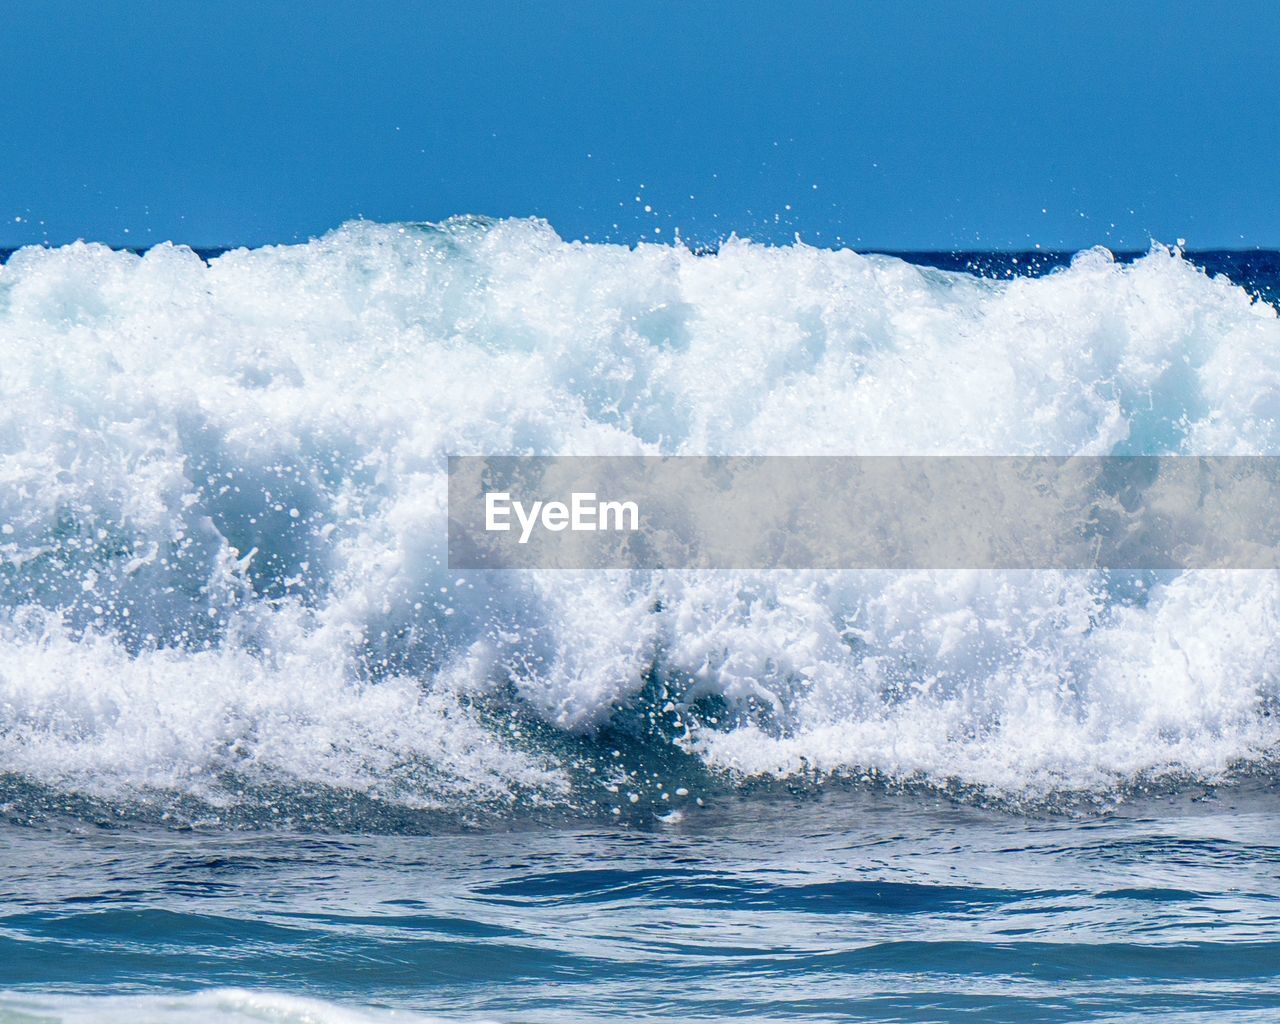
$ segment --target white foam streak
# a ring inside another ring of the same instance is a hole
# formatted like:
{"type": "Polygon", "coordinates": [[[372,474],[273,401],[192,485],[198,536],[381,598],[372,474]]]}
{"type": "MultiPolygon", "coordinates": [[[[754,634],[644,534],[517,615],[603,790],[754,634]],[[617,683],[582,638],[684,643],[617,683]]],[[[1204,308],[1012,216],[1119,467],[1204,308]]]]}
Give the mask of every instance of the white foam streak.
{"type": "Polygon", "coordinates": [[[445,1018],[405,1011],[349,1006],[323,1000],[268,991],[222,988],[181,994],[88,996],[0,993],[0,1022],[29,1023],[35,1021],[69,1024],[109,1024],[117,1021],[127,1024],[143,1019],[161,1024],[200,1024],[211,1021],[238,1024],[269,1021],[273,1024],[380,1024],[384,1022],[409,1022],[413,1024],[440,1024],[445,1018]]]}

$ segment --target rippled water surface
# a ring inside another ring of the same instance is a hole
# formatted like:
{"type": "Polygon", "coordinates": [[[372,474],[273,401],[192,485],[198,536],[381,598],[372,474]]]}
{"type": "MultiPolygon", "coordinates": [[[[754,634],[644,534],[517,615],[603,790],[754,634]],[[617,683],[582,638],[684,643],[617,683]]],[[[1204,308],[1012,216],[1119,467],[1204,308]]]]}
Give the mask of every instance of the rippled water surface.
{"type": "Polygon", "coordinates": [[[648,828],[518,831],[427,836],[209,835],[50,822],[0,830],[4,866],[0,934],[0,1012],[8,1019],[348,1019],[394,1010],[433,1017],[526,1021],[694,1019],[943,1021],[1126,1020],[1159,1012],[1174,1020],[1273,1019],[1280,1002],[1280,835],[1269,785],[1197,797],[1146,798],[1096,817],[1019,816],[903,794],[829,793],[812,798],[738,800],[648,828]]]}

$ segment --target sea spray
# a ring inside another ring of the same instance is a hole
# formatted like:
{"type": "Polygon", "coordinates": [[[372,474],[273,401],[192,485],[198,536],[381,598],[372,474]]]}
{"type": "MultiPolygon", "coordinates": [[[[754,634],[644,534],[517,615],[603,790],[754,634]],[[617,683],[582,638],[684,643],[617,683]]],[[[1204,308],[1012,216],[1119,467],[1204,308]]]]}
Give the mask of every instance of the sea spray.
{"type": "Polygon", "coordinates": [[[1127,265],[1096,249],[1047,277],[993,281],[851,252],[731,241],[707,256],[677,246],[568,244],[543,222],[463,219],[436,226],[352,223],[305,245],[233,251],[206,262],[186,248],[161,245],[141,256],[86,244],[15,252],[0,275],[0,769],[17,785],[126,805],[143,792],[217,809],[294,791],[355,794],[393,807],[496,808],[628,798],[635,765],[610,772],[622,736],[647,749],[646,762],[723,778],[852,775],[1031,799],[1058,792],[1107,792],[1148,778],[1211,778],[1273,757],[1280,599],[1274,572],[1192,572],[1119,580],[1094,573],[459,573],[446,562],[446,457],[457,454],[1277,454],[1280,449],[1280,325],[1272,308],[1163,247],[1127,265]]]}

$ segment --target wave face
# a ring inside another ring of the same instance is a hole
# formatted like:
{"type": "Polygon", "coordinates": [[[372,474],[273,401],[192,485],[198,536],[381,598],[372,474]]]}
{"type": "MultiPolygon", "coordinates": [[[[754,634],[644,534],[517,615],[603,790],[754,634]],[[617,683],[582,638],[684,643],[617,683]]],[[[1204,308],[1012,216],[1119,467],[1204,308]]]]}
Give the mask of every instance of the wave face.
{"type": "Polygon", "coordinates": [[[9,800],[69,808],[77,799],[165,815],[307,822],[339,797],[388,812],[508,813],[508,808],[677,809],[707,787],[754,777],[875,779],[1034,800],[1061,793],[1100,794],[1159,779],[1210,779],[1267,766],[1278,748],[1280,581],[1273,572],[1187,573],[1124,581],[1064,573],[451,573],[445,563],[447,454],[1280,454],[1280,327],[1274,309],[1162,247],[1127,265],[1096,249],[1048,276],[997,281],[848,252],[731,241],[709,256],[678,247],[566,244],[543,222],[460,219],[438,226],[351,223],[307,245],[232,251],[206,262],[186,248],[162,245],[141,256],[86,244],[15,252],[0,272],[0,763],[9,800]]]}

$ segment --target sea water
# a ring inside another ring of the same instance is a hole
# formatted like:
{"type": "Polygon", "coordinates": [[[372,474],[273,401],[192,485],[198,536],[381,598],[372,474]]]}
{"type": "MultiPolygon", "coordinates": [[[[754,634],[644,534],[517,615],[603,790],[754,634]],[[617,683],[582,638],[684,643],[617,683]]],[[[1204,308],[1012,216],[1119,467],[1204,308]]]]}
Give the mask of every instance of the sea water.
{"type": "Polygon", "coordinates": [[[1118,580],[1099,572],[457,572],[446,562],[446,457],[452,454],[1280,454],[1280,337],[1273,256],[1189,256],[1165,246],[1125,260],[1098,248],[1072,257],[909,259],[731,240],[712,251],[567,243],[543,222],[459,219],[440,225],[350,224],[305,245],[205,254],[166,244],[139,255],[87,244],[13,252],[0,276],[0,1019],[313,1020],[976,1020],[1273,1019],[1280,1004],[1280,843],[1275,826],[1280,580],[1274,572],[1165,572],[1118,580]]]}

